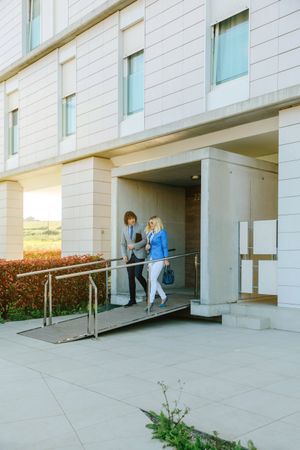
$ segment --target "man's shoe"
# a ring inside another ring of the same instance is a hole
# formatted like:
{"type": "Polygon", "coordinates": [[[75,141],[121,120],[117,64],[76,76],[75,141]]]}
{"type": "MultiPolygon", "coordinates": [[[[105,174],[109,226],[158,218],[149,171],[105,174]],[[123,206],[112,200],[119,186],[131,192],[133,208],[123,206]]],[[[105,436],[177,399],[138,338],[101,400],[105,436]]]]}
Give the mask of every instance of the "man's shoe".
{"type": "Polygon", "coordinates": [[[130,307],[137,304],[136,301],[132,302],[134,301],[129,301],[128,304],[127,304],[123,307],[127,308],[125,307],[130,307]]]}

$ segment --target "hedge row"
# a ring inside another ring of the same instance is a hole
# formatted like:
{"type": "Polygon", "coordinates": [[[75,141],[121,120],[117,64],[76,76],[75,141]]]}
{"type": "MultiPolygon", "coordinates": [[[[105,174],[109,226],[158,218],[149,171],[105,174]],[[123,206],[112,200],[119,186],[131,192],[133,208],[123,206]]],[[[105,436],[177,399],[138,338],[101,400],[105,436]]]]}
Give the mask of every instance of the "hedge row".
{"type": "MultiPolygon", "coordinates": [[[[10,312],[17,310],[22,310],[25,315],[31,315],[36,316],[37,311],[43,312],[44,289],[44,285],[47,275],[43,274],[25,277],[17,280],[17,274],[36,271],[51,268],[95,261],[102,259],[100,255],[94,256],[77,256],[47,259],[29,259],[6,261],[0,259],[0,317],[4,320],[10,319],[10,312]]],[[[52,279],[53,314],[59,315],[63,312],[73,311],[81,309],[86,307],[88,299],[88,277],[84,276],[63,280],[56,280],[55,276],[59,273],[54,271],[52,279]]],[[[105,276],[103,272],[92,276],[98,287],[99,299],[99,304],[103,303],[105,296],[105,276]]],[[[104,263],[100,263],[79,270],[85,270],[104,267],[104,263]]],[[[62,273],[66,274],[79,271],[76,268],[74,269],[67,269],[62,273]]]]}

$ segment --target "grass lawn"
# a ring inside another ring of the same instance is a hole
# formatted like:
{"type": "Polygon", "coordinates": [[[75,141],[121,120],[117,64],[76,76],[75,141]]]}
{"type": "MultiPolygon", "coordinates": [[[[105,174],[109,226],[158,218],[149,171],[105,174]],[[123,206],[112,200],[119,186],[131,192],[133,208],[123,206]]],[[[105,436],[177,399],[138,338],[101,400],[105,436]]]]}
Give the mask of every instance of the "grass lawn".
{"type": "Polygon", "coordinates": [[[50,221],[28,220],[24,220],[24,251],[33,250],[53,250],[61,248],[61,222],[57,221],[50,221]]]}

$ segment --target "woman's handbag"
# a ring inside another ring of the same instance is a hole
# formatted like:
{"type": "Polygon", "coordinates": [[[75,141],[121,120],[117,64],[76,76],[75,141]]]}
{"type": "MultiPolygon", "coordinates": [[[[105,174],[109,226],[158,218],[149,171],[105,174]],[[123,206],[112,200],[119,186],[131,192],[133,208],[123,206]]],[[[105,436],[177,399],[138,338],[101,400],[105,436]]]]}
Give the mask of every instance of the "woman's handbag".
{"type": "Polygon", "coordinates": [[[175,279],[174,272],[171,268],[170,266],[165,266],[162,281],[162,283],[166,285],[170,285],[173,284],[175,279]]]}

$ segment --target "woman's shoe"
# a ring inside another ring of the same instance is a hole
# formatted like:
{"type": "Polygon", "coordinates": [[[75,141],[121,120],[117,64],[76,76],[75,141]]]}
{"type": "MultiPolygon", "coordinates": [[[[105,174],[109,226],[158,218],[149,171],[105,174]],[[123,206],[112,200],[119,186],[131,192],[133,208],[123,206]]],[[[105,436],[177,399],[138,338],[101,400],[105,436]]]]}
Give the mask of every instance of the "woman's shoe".
{"type": "Polygon", "coordinates": [[[168,297],[167,295],[163,302],[158,306],[161,308],[167,307],[166,306],[168,300],[168,297]]]}

